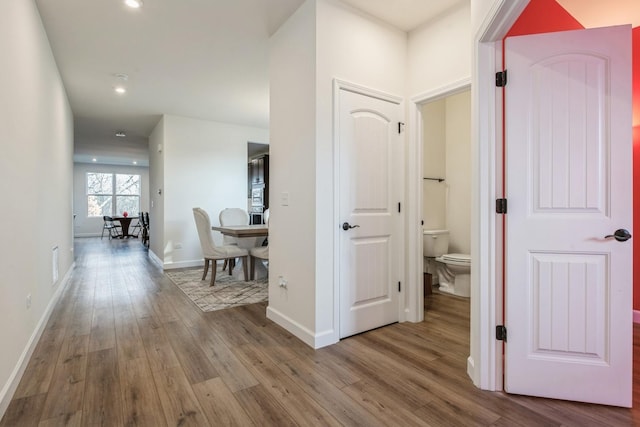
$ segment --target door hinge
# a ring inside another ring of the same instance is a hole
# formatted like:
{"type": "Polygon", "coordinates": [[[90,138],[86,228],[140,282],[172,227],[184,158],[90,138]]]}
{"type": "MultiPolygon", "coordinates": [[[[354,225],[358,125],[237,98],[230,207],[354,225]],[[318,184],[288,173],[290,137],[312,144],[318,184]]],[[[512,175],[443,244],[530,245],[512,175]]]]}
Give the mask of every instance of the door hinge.
{"type": "Polygon", "coordinates": [[[507,340],[507,330],[505,326],[503,325],[497,325],[496,328],[496,339],[499,340],[506,342],[507,340]]]}
{"type": "Polygon", "coordinates": [[[401,283],[399,280],[398,285],[398,292],[401,292],[401,283]]]}
{"type": "Polygon", "coordinates": [[[398,213],[402,212],[401,211],[401,202],[398,202],[398,213]]]}
{"type": "Polygon", "coordinates": [[[405,123],[402,122],[398,122],[398,134],[401,134],[404,130],[405,123]]]}
{"type": "Polygon", "coordinates": [[[507,83],[507,70],[503,70],[505,71],[497,72],[495,78],[496,86],[499,87],[505,87],[507,83]]]}
{"type": "Polygon", "coordinates": [[[501,199],[496,199],[496,213],[499,214],[506,214],[507,212],[507,199],[505,198],[499,198],[501,199]]]}

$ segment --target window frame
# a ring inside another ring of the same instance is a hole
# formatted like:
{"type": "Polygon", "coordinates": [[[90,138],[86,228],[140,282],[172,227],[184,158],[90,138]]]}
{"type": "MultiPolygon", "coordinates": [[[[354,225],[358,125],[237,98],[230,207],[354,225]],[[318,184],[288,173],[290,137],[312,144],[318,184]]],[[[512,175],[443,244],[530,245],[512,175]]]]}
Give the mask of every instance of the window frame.
{"type": "Polygon", "coordinates": [[[85,174],[85,201],[87,208],[87,218],[100,218],[105,215],[114,217],[119,216],[118,201],[118,197],[137,198],[137,212],[131,216],[139,215],[141,207],[142,174],[132,173],[104,172],[94,171],[87,171],[85,174]],[[89,181],[89,175],[106,175],[110,176],[111,186],[111,193],[94,193],[90,192],[89,181]],[[100,215],[90,215],[89,202],[91,196],[98,197],[107,197],[111,198],[111,213],[102,212],[100,215]],[[118,176],[124,176],[128,176],[137,177],[137,184],[138,190],[137,194],[125,193],[119,193],[117,184],[118,180],[118,176]]]}

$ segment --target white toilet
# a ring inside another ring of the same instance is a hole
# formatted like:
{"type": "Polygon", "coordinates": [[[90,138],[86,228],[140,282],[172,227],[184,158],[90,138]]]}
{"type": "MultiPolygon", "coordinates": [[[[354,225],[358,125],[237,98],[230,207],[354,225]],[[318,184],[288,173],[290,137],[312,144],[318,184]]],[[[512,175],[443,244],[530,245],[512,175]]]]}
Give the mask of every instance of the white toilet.
{"type": "Polygon", "coordinates": [[[423,230],[423,256],[426,258],[433,258],[436,262],[434,263],[439,285],[439,291],[459,296],[466,297],[470,297],[470,274],[471,260],[469,254],[447,254],[449,241],[449,234],[448,230],[423,230]]]}

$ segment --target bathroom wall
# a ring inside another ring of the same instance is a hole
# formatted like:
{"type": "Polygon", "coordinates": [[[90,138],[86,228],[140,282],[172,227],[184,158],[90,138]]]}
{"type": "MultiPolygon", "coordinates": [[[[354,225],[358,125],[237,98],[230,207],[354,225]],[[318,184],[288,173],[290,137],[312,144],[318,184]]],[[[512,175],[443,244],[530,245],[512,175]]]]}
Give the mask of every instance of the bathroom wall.
{"type": "MultiPolygon", "coordinates": [[[[445,178],[446,170],[445,164],[446,158],[446,98],[425,104],[422,109],[424,138],[423,153],[423,177],[430,178],[445,178]]],[[[428,179],[423,179],[423,229],[446,229],[446,181],[440,182],[428,179]]]]}
{"type": "Polygon", "coordinates": [[[446,228],[450,230],[450,239],[449,252],[470,254],[470,222],[471,200],[471,106],[470,91],[466,91],[446,98],[446,181],[448,192],[446,223],[446,228]]]}
{"type": "Polygon", "coordinates": [[[450,233],[449,253],[470,253],[471,160],[470,155],[471,121],[470,90],[423,105],[422,110],[424,135],[423,158],[423,178],[445,178],[443,182],[423,179],[423,217],[425,229],[448,229],[450,233]]]}

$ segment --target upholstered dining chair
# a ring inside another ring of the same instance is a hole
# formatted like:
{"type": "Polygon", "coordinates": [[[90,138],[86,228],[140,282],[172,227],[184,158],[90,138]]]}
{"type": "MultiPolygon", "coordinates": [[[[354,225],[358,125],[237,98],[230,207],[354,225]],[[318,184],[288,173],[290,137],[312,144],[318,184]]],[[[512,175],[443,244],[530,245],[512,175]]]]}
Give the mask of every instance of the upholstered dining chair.
{"type": "MultiPolygon", "coordinates": [[[[250,249],[249,253],[250,257],[250,279],[253,280],[255,279],[255,267],[256,259],[265,260],[269,260],[269,252],[268,241],[266,237],[261,246],[257,246],[250,249]]],[[[268,210],[264,213],[267,213],[265,220],[265,224],[269,225],[269,219],[268,210]]]]}
{"type": "Polygon", "coordinates": [[[101,236],[101,240],[104,236],[105,231],[107,231],[110,239],[114,237],[118,237],[122,235],[122,227],[118,224],[116,224],[111,216],[103,216],[103,227],[101,236]]]}
{"type": "Polygon", "coordinates": [[[265,260],[269,259],[269,246],[259,246],[257,247],[251,248],[249,252],[250,256],[250,279],[253,280],[255,279],[255,265],[256,259],[265,260]]]}
{"type": "MultiPolygon", "coordinates": [[[[248,250],[240,248],[236,245],[228,245],[216,246],[211,233],[211,225],[209,216],[205,210],[195,207],[193,211],[199,238],[205,262],[204,267],[203,280],[205,279],[208,272],[210,261],[212,264],[212,274],[210,286],[214,285],[216,276],[217,264],[217,260],[228,260],[238,258],[242,258],[243,264],[244,279],[248,282],[248,270],[247,266],[248,250]]],[[[230,275],[232,272],[230,268],[230,275]]]]}
{"type": "MultiPolygon", "coordinates": [[[[250,220],[249,216],[246,210],[239,208],[224,208],[219,215],[219,221],[221,226],[249,225],[250,220]]],[[[231,236],[223,235],[223,245],[238,245],[238,239],[231,236]]],[[[226,259],[223,266],[223,270],[227,269],[228,262],[226,259]]],[[[230,271],[234,266],[235,260],[231,260],[230,271]]]]}

